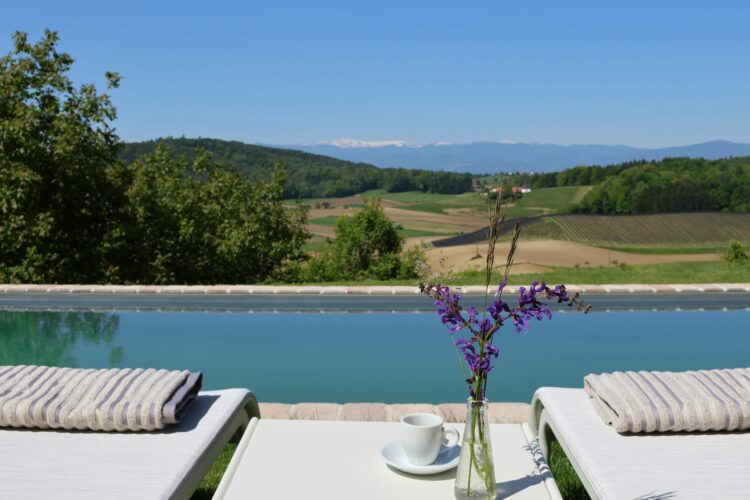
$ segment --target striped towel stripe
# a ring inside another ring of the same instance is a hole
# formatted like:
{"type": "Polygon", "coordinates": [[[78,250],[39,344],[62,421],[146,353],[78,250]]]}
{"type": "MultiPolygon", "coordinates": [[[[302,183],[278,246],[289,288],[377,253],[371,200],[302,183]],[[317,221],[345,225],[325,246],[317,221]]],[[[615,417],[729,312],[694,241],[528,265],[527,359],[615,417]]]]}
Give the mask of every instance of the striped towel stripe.
{"type": "Polygon", "coordinates": [[[109,431],[134,431],[163,429],[165,425],[163,407],[175,390],[183,384],[189,375],[189,371],[171,371],[160,369],[82,369],[19,365],[21,366],[0,366],[0,427],[23,427],[28,428],[109,431]]]}
{"type": "Polygon", "coordinates": [[[750,429],[750,368],[710,370],[678,372],[618,372],[587,375],[584,379],[584,388],[589,395],[597,412],[608,425],[612,425],[620,433],[705,431],[733,431],[750,429]]]}

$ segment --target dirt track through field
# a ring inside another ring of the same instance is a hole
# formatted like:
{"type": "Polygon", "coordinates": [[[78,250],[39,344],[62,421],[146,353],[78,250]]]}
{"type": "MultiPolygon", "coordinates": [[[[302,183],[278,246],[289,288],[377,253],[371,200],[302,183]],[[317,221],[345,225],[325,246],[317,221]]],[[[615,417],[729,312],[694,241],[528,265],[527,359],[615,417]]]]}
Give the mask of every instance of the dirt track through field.
{"type": "MultiPolygon", "coordinates": [[[[585,267],[613,266],[622,263],[634,265],[680,262],[714,261],[720,260],[720,254],[685,254],[663,255],[637,254],[614,251],[568,241],[546,240],[520,241],[516,252],[514,273],[533,272],[549,267],[571,267],[578,265],[585,267]]],[[[467,269],[480,269],[484,266],[486,251],[486,242],[481,243],[441,248],[431,248],[426,250],[429,263],[434,271],[440,271],[441,258],[456,271],[467,269]],[[482,258],[474,258],[478,253],[482,258]]],[[[496,253],[496,262],[502,266],[509,249],[509,243],[497,244],[496,253]]]]}

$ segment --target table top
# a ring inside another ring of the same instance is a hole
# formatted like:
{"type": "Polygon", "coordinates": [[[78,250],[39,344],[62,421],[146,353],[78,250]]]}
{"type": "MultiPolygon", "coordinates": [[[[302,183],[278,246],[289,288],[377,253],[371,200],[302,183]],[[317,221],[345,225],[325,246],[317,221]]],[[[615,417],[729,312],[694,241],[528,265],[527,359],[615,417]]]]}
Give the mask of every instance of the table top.
{"type": "MultiPolygon", "coordinates": [[[[255,498],[297,498],[420,499],[453,498],[455,470],[429,476],[415,476],[398,472],[385,464],[379,454],[381,447],[399,437],[399,423],[283,420],[259,420],[249,427],[240,443],[214,498],[220,500],[255,498]]],[[[492,424],[491,431],[498,497],[518,500],[559,499],[559,493],[540,453],[535,453],[536,447],[530,430],[524,424],[492,424]]],[[[445,424],[458,430],[463,433],[463,425],[445,424]]]]}

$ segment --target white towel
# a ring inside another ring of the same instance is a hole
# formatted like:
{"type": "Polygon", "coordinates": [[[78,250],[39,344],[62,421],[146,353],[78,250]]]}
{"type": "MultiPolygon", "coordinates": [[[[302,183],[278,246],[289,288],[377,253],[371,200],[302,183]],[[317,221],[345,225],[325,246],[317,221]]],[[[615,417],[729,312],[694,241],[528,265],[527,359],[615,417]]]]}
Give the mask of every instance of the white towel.
{"type": "Polygon", "coordinates": [[[150,369],[80,369],[22,365],[18,366],[0,366],[0,427],[52,428],[105,431],[136,431],[161,429],[165,427],[163,407],[175,390],[183,384],[189,375],[189,371],[173,371],[150,369]]]}
{"type": "Polygon", "coordinates": [[[677,372],[619,372],[587,375],[584,379],[584,386],[597,412],[607,424],[614,426],[618,432],[623,433],[701,431],[733,431],[750,429],[750,368],[738,369],[708,370],[677,372]]]}

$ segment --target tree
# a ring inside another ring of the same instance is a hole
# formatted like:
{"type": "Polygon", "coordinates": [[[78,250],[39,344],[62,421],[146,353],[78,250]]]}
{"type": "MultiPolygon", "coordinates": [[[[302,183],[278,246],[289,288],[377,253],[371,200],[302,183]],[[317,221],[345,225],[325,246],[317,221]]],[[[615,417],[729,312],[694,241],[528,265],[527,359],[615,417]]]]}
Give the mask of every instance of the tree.
{"type": "Polygon", "coordinates": [[[386,216],[379,199],[373,198],[365,200],[363,207],[350,217],[339,217],[334,228],[336,236],[334,243],[336,253],[346,259],[354,273],[365,271],[379,264],[381,260],[387,259],[389,255],[398,255],[401,251],[403,241],[394,225],[386,216]]]}
{"type": "MultiPolygon", "coordinates": [[[[57,34],[47,30],[42,40],[32,46],[23,32],[14,34],[14,50],[0,60],[0,281],[43,282],[232,283],[265,281],[281,273],[284,266],[303,257],[302,248],[309,235],[305,229],[306,207],[287,208],[281,203],[286,177],[283,168],[274,169],[274,174],[257,183],[233,169],[213,161],[209,154],[198,152],[190,160],[174,157],[164,145],[126,166],[118,159],[118,139],[111,125],[117,114],[107,94],[99,94],[92,84],[75,87],[67,75],[74,60],[67,54],[57,52],[57,34]]],[[[106,73],[110,88],[118,87],[119,75],[106,73]]]]}
{"type": "Polygon", "coordinates": [[[448,194],[472,191],[472,174],[435,171],[392,168],[380,168],[364,163],[355,163],[303,152],[215,139],[165,138],[144,142],[123,144],[119,154],[127,164],[144,154],[153,153],[158,144],[166,143],[176,156],[185,156],[190,160],[194,159],[199,150],[208,150],[218,162],[230,164],[247,176],[257,179],[267,180],[274,164],[282,161],[285,165],[288,175],[284,194],[286,199],[339,197],[357,194],[373,189],[385,189],[391,192],[417,190],[448,194]]]}
{"type": "MultiPolygon", "coordinates": [[[[117,169],[117,138],[111,125],[117,114],[108,94],[99,94],[93,85],[75,86],[67,75],[73,62],[72,56],[57,51],[58,36],[55,32],[45,31],[44,37],[35,44],[30,44],[25,33],[15,32],[13,51],[0,59],[0,279],[7,281],[36,282],[97,282],[108,278],[107,258],[118,246],[117,215],[120,198],[111,177],[112,169],[117,169]]],[[[119,76],[115,73],[106,73],[109,89],[118,87],[119,76]]]]}
{"type": "Polygon", "coordinates": [[[160,145],[155,152],[138,159],[128,167],[128,231],[129,265],[122,270],[125,281],[149,283],[251,283],[265,281],[279,273],[284,265],[302,258],[304,242],[310,237],[305,227],[308,208],[301,204],[288,208],[281,203],[285,176],[283,166],[278,166],[271,180],[266,182],[252,182],[232,168],[215,163],[207,152],[200,153],[191,163],[185,158],[175,158],[166,145],[160,145]]]}
{"type": "Polygon", "coordinates": [[[398,233],[396,226],[388,219],[377,198],[364,200],[364,205],[354,215],[339,217],[334,228],[336,237],[321,253],[313,257],[306,266],[298,271],[297,280],[310,281],[358,280],[367,278],[384,280],[398,278],[404,279],[419,278],[425,273],[426,259],[421,249],[415,247],[403,253],[403,239],[398,233]]]}
{"type": "Polygon", "coordinates": [[[79,344],[96,345],[100,348],[106,347],[111,365],[121,363],[123,355],[122,347],[115,342],[119,328],[120,316],[112,313],[76,312],[54,312],[40,311],[34,314],[14,311],[0,311],[0,344],[3,348],[0,352],[0,365],[17,364],[20,359],[32,360],[36,364],[50,366],[77,366],[76,352],[80,353],[79,344]]]}

